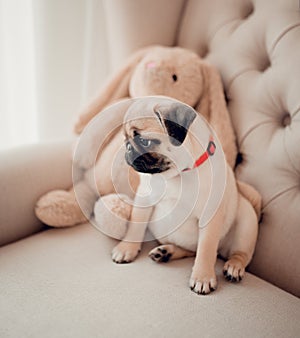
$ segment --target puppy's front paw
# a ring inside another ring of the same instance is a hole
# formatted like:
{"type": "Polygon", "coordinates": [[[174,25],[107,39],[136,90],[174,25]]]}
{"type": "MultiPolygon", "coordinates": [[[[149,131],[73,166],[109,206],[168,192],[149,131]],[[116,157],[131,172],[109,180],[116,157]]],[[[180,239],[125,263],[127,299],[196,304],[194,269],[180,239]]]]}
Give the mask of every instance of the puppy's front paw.
{"type": "Polygon", "coordinates": [[[129,263],[133,261],[137,256],[141,249],[141,244],[132,242],[121,241],[113,250],[112,253],[112,260],[116,263],[129,263]]]}
{"type": "Polygon", "coordinates": [[[191,290],[198,294],[204,295],[208,294],[213,291],[216,290],[217,286],[217,281],[215,273],[205,273],[207,274],[201,273],[193,273],[190,279],[190,286],[191,290]]]}

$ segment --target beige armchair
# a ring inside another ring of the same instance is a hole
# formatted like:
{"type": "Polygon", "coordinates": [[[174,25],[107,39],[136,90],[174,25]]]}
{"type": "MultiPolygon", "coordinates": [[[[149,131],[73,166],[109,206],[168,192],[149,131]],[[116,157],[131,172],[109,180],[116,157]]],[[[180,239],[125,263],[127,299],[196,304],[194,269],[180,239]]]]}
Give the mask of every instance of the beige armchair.
{"type": "Polygon", "coordinates": [[[299,187],[300,165],[300,13],[298,0],[195,0],[133,1],[106,0],[105,5],[110,52],[114,65],[120,64],[125,57],[137,48],[151,44],[177,45],[191,49],[217,66],[221,73],[240,151],[240,160],[236,170],[237,176],[256,187],[263,196],[263,214],[256,251],[244,280],[239,284],[230,284],[222,276],[221,261],[217,265],[218,291],[208,296],[198,296],[189,290],[188,281],[193,262],[191,258],[159,265],[149,259],[146,254],[156,243],[145,243],[141,255],[133,264],[117,265],[111,261],[110,253],[116,241],[107,237],[88,224],[64,229],[47,229],[34,217],[34,205],[39,196],[52,189],[67,188],[71,183],[71,168],[70,143],[39,144],[3,153],[0,158],[0,295],[0,337],[175,337],[297,337],[300,333],[300,263],[300,198],[299,187]]]}

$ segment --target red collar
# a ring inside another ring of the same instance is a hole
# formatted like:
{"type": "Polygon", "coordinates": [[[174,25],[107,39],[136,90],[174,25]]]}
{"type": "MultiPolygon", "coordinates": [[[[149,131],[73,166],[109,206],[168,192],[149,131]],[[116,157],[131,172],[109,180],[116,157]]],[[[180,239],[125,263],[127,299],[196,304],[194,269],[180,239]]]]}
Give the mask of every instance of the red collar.
{"type": "Polygon", "coordinates": [[[195,162],[192,168],[187,168],[183,170],[183,172],[191,170],[198,167],[206,161],[209,157],[214,155],[216,149],[216,145],[213,140],[213,137],[211,136],[206,150],[195,162]]]}

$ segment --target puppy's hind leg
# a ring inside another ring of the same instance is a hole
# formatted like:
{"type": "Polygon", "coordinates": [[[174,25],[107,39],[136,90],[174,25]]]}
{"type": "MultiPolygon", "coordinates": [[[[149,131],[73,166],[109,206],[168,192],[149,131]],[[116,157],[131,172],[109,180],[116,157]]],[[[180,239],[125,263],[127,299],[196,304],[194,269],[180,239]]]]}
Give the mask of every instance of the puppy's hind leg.
{"type": "Polygon", "coordinates": [[[156,262],[162,262],[166,263],[170,260],[179,259],[187,257],[193,257],[195,256],[195,252],[189,251],[172,244],[164,244],[166,245],[161,245],[155,248],[149,252],[149,257],[156,262]]]}
{"type": "Polygon", "coordinates": [[[232,228],[227,236],[226,241],[229,246],[225,249],[228,259],[223,268],[223,272],[226,279],[232,282],[239,282],[243,277],[246,267],[252,259],[256,243],[258,231],[258,222],[256,213],[249,201],[240,194],[239,199],[237,215],[234,227],[232,228]]]}

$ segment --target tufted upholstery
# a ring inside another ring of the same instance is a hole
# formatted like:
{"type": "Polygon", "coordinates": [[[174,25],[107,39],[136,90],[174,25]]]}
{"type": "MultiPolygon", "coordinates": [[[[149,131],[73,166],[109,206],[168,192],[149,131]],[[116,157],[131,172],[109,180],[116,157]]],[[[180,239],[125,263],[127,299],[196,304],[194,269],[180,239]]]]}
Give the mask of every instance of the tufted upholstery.
{"type": "Polygon", "coordinates": [[[297,260],[300,255],[300,93],[300,13],[298,0],[211,0],[165,1],[163,7],[161,2],[155,0],[150,4],[143,1],[132,1],[130,6],[120,6],[120,1],[107,1],[106,8],[107,13],[121,19],[118,25],[109,33],[112,39],[122,41],[122,48],[116,44],[111,49],[115,64],[121,63],[126,55],[139,47],[150,44],[177,45],[191,49],[217,66],[221,73],[241,155],[239,156],[241,161],[236,170],[238,177],[252,184],[260,191],[263,197],[263,219],[260,226],[259,238],[254,258],[250,266],[250,271],[263,278],[295,294],[300,295],[300,265],[297,260]],[[137,17],[141,18],[138,31],[135,20],[137,17]],[[141,30],[148,34],[140,34],[141,30]]]}
{"type": "Polygon", "coordinates": [[[178,39],[180,45],[195,50],[217,66],[221,72],[228,100],[228,105],[236,132],[242,161],[237,168],[237,176],[253,185],[261,192],[263,199],[263,219],[260,226],[259,240],[256,251],[250,270],[256,274],[294,293],[300,294],[300,265],[298,261],[300,254],[299,246],[300,240],[300,69],[300,14],[298,1],[288,0],[231,1],[213,0],[195,1],[188,2],[178,39]],[[199,34],[191,34],[192,31],[203,32],[199,34]]]}

